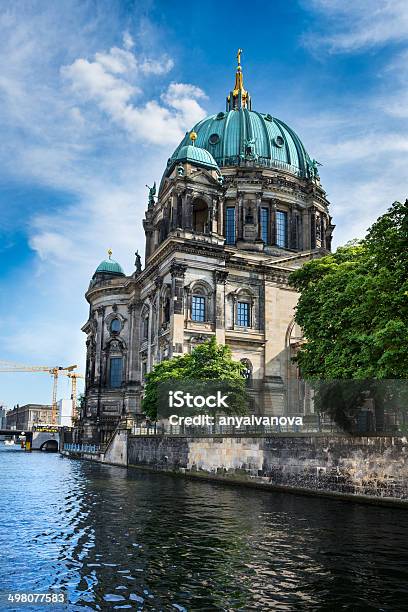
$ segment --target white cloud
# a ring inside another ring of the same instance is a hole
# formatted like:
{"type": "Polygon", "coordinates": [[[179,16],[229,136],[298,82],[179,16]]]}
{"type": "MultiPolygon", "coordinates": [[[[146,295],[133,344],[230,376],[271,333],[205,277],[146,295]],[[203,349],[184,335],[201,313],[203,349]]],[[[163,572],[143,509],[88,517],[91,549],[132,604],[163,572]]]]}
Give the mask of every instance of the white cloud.
{"type": "MultiPolygon", "coordinates": [[[[134,72],[137,70],[138,66],[135,55],[127,50],[114,47],[107,53],[97,52],[95,55],[95,62],[91,66],[101,66],[106,72],[110,72],[116,74],[122,74],[134,72]]],[[[76,60],[80,62],[84,60],[76,60]]]]}
{"type": "Polygon", "coordinates": [[[391,42],[407,41],[408,37],[408,3],[404,0],[313,0],[307,4],[307,8],[315,11],[327,20],[324,30],[329,33],[320,34],[315,31],[306,35],[304,39],[307,45],[312,48],[326,47],[330,52],[351,52],[391,42]]]}
{"type": "MultiPolygon", "coordinates": [[[[78,363],[84,368],[84,338],[80,329],[87,317],[88,309],[84,294],[94,271],[109,247],[128,273],[132,273],[135,250],[144,251],[142,220],[147,200],[145,184],[159,181],[171,148],[204,112],[197,101],[205,98],[200,89],[183,84],[178,89],[167,79],[174,62],[151,47],[152,26],[149,30],[149,45],[140,50],[129,32],[123,34],[123,46],[108,44],[99,34],[107,22],[112,23],[112,32],[118,31],[115,14],[104,15],[101,23],[85,11],[85,2],[71,3],[67,11],[58,11],[56,4],[39,13],[29,5],[23,12],[10,2],[7,14],[0,14],[0,98],[2,109],[0,117],[0,164],[2,184],[20,185],[22,190],[43,190],[45,201],[32,205],[24,201],[24,209],[13,199],[13,187],[3,209],[13,209],[14,224],[20,233],[24,231],[34,255],[3,285],[0,300],[2,324],[0,335],[2,358],[14,361],[36,363],[78,363]],[[157,88],[157,100],[149,93],[157,88]],[[2,298],[7,293],[7,304],[2,298]]],[[[9,402],[48,401],[49,381],[37,376],[28,389],[15,385],[13,377],[4,388],[4,377],[0,394],[9,402]]],[[[6,226],[0,219],[0,231],[6,226]]]]}
{"type": "MultiPolygon", "coordinates": [[[[370,225],[397,199],[404,200],[408,192],[407,174],[405,168],[408,149],[408,126],[404,120],[408,115],[408,3],[404,0],[314,0],[302,3],[314,19],[311,30],[303,38],[304,45],[320,60],[324,56],[321,65],[332,72],[335,54],[371,54],[373,58],[370,87],[359,90],[354,74],[352,87],[338,87],[336,100],[330,96],[327,112],[315,104],[311,113],[304,117],[302,132],[305,144],[310,142],[313,148],[310,152],[324,164],[320,172],[323,184],[332,203],[332,213],[337,226],[334,236],[334,245],[342,244],[351,238],[363,236],[370,225]],[[387,46],[387,53],[374,55],[371,51],[387,46]]],[[[347,70],[360,69],[349,57],[347,70]]]]}
{"type": "Polygon", "coordinates": [[[123,45],[126,50],[129,50],[133,48],[134,46],[134,42],[133,38],[128,31],[125,31],[123,35],[123,45]]]}
{"type": "Polygon", "coordinates": [[[174,64],[173,60],[169,58],[164,58],[161,60],[156,60],[149,58],[145,58],[139,61],[139,67],[142,73],[147,75],[151,74],[160,75],[166,74],[168,72],[173,68],[174,64]]]}
{"type": "MultiPolygon", "coordinates": [[[[93,102],[117,125],[124,129],[134,138],[153,143],[165,145],[176,144],[182,137],[186,129],[203,117],[206,113],[197,100],[205,98],[204,92],[197,86],[181,83],[171,83],[160,98],[163,104],[156,100],[148,100],[143,104],[135,105],[133,99],[142,93],[142,88],[134,83],[141,82],[141,76],[166,74],[173,67],[173,62],[166,57],[160,60],[149,58],[139,58],[130,50],[113,47],[107,53],[98,51],[92,61],[80,57],[71,64],[62,68],[61,72],[64,78],[70,82],[72,90],[83,102],[93,102]]],[[[128,47],[130,42],[127,38],[125,43],[128,47]]]]}

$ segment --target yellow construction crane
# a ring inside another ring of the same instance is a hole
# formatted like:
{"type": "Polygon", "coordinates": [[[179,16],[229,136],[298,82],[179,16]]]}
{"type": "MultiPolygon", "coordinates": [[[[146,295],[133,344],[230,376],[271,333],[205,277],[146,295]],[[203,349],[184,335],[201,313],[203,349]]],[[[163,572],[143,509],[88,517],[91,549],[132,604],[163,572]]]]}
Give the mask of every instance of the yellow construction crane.
{"type": "Polygon", "coordinates": [[[56,366],[52,367],[48,366],[24,365],[5,361],[0,361],[0,372],[47,372],[53,376],[52,408],[51,417],[51,424],[56,424],[57,418],[57,395],[58,377],[60,373],[68,375],[78,367],[74,365],[66,367],[56,366]]]}
{"type": "Polygon", "coordinates": [[[71,397],[72,401],[72,417],[73,419],[77,419],[78,415],[77,410],[77,379],[83,379],[84,377],[83,375],[75,372],[69,371],[66,375],[71,379],[72,387],[71,397]]]}

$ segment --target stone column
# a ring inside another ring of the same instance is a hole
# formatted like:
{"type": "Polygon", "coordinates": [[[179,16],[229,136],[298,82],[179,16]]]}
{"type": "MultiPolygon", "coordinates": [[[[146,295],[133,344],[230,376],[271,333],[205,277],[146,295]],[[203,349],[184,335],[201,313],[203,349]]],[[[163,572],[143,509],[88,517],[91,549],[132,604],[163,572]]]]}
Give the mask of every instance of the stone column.
{"type": "Polygon", "coordinates": [[[140,341],[140,320],[138,316],[140,312],[140,301],[136,301],[129,304],[128,308],[129,318],[129,329],[128,374],[128,378],[129,384],[140,383],[140,370],[138,362],[139,360],[139,354],[138,349],[140,341]]]}
{"type": "Polygon", "coordinates": [[[223,197],[219,197],[217,207],[218,205],[217,211],[218,209],[218,225],[217,230],[218,234],[222,236],[225,235],[224,226],[225,203],[225,199],[223,197]]]}
{"type": "Polygon", "coordinates": [[[244,203],[243,196],[244,196],[243,192],[237,192],[237,202],[238,202],[236,218],[236,234],[237,240],[242,240],[244,237],[243,231],[244,229],[244,203]]]}
{"type": "Polygon", "coordinates": [[[176,197],[174,193],[172,193],[170,197],[170,216],[169,231],[171,231],[175,229],[176,225],[177,209],[176,211],[177,202],[176,197]]]}
{"type": "Polygon", "coordinates": [[[215,333],[217,343],[225,344],[225,302],[226,298],[225,293],[225,289],[228,273],[226,270],[214,270],[214,283],[215,287],[214,304],[215,333]]]}
{"type": "Polygon", "coordinates": [[[97,320],[96,343],[95,373],[95,383],[100,385],[102,380],[102,373],[103,368],[102,359],[103,350],[104,332],[104,320],[105,308],[100,306],[97,310],[97,320]]]}
{"type": "Polygon", "coordinates": [[[262,241],[262,235],[261,214],[262,194],[258,193],[256,195],[256,208],[257,230],[257,241],[262,241]]]}
{"type": "Polygon", "coordinates": [[[212,199],[212,205],[210,215],[210,233],[217,233],[218,229],[218,215],[217,204],[217,200],[214,196],[212,199]]]}
{"type": "Polygon", "coordinates": [[[171,286],[170,324],[171,345],[170,347],[171,355],[175,354],[180,354],[183,352],[184,336],[184,278],[187,267],[187,265],[173,261],[170,270],[172,279],[171,286]]]}
{"type": "Polygon", "coordinates": [[[310,248],[315,250],[316,246],[316,212],[314,208],[310,211],[310,229],[309,233],[310,243],[310,248]]]}
{"type": "Polygon", "coordinates": [[[304,237],[303,218],[302,211],[298,211],[297,214],[297,231],[298,235],[297,239],[298,243],[298,249],[300,250],[304,250],[304,237]]]}
{"type": "Polygon", "coordinates": [[[162,277],[156,277],[155,281],[156,291],[155,299],[156,309],[156,317],[154,335],[156,339],[155,353],[154,358],[155,362],[159,362],[159,338],[160,324],[161,306],[160,299],[161,293],[161,289],[163,282],[162,277]]]}
{"type": "Polygon", "coordinates": [[[296,249],[297,242],[296,227],[296,217],[293,205],[291,205],[289,210],[288,221],[288,228],[289,232],[288,241],[288,247],[291,249],[296,249]]]}
{"type": "Polygon", "coordinates": [[[153,312],[152,299],[149,295],[149,315],[148,319],[147,350],[147,372],[150,372],[152,365],[152,324],[153,312]]]}
{"type": "Polygon", "coordinates": [[[153,228],[149,225],[145,224],[144,229],[145,229],[146,243],[145,258],[145,262],[146,262],[152,253],[153,249],[153,243],[152,245],[153,237],[153,228]]]}
{"type": "Polygon", "coordinates": [[[99,417],[101,413],[101,403],[100,399],[102,387],[104,382],[103,379],[104,372],[103,365],[103,358],[104,354],[103,350],[104,338],[105,308],[102,306],[97,309],[98,317],[97,335],[96,339],[97,347],[96,352],[95,375],[95,382],[98,387],[97,412],[97,417],[99,417]]]}
{"type": "Polygon", "coordinates": [[[192,298],[191,293],[191,288],[189,287],[185,287],[184,290],[184,319],[186,324],[189,319],[191,319],[191,302],[192,298]]]}
{"type": "Polygon", "coordinates": [[[183,225],[183,199],[182,194],[178,192],[176,196],[176,213],[175,224],[176,228],[181,228],[183,225]]]}
{"type": "Polygon", "coordinates": [[[183,228],[192,230],[193,226],[193,221],[192,198],[192,191],[187,189],[183,197],[183,228]]]}
{"type": "Polygon", "coordinates": [[[276,200],[272,200],[270,210],[271,210],[270,233],[271,231],[270,238],[270,244],[272,245],[276,245],[276,214],[277,204],[276,200]]]}

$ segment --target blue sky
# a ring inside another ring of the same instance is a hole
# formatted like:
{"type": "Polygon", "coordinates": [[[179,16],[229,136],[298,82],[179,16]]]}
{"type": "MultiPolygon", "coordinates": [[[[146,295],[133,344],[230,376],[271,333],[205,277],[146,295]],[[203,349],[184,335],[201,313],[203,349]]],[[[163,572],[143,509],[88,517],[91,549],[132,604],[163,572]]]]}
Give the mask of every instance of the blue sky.
{"type": "MultiPolygon", "coordinates": [[[[0,9],[0,350],[0,360],[49,365],[78,363],[83,372],[85,338],[79,328],[87,320],[87,305],[83,296],[92,274],[110,246],[129,274],[133,270],[134,250],[144,248],[142,221],[146,200],[146,185],[160,180],[167,159],[185,132],[204,115],[224,109],[225,96],[233,84],[236,48],[242,47],[245,84],[251,93],[254,109],[279,117],[296,129],[310,154],[323,164],[320,172],[336,225],[335,246],[364,235],[366,228],[397,199],[407,197],[408,109],[408,3],[404,0],[300,0],[199,2],[70,0],[28,2],[3,0],[0,9]]],[[[51,380],[43,374],[0,374],[0,403],[50,402],[51,380]]],[[[60,395],[68,395],[67,383],[61,382],[60,395]]]]}

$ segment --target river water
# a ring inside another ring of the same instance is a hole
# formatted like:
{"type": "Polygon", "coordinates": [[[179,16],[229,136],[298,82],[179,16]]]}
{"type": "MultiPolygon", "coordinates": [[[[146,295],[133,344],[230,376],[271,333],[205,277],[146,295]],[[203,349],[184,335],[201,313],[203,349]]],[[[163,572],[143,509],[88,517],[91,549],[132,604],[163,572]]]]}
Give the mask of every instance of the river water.
{"type": "Polygon", "coordinates": [[[55,454],[34,452],[30,454],[0,443],[0,553],[2,610],[113,610],[117,609],[181,611],[188,610],[408,610],[408,516],[406,511],[220,485],[67,459],[55,454]],[[70,603],[64,606],[26,605],[17,608],[5,600],[7,593],[50,593],[64,591],[70,603]]]}

